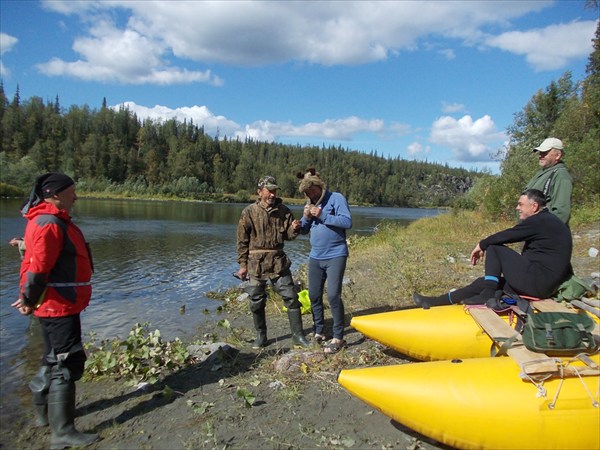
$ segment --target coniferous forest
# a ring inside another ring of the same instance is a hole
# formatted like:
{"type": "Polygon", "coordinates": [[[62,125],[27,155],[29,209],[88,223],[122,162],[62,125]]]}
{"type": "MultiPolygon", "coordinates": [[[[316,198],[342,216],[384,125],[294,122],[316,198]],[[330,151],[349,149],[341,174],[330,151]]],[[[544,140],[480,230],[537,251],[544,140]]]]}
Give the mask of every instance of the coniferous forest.
{"type": "Polygon", "coordinates": [[[312,147],[214,137],[205,134],[203,126],[174,120],[163,121],[141,120],[128,109],[113,110],[107,107],[105,100],[99,110],[86,106],[71,106],[65,111],[57,98],[51,102],[38,97],[22,100],[17,90],[12,101],[8,101],[0,84],[1,182],[25,190],[29,189],[36,175],[48,171],[62,171],[72,176],[78,183],[78,191],[137,196],[151,195],[200,199],[221,198],[219,194],[237,194],[232,199],[246,201],[254,197],[257,179],[266,174],[276,176],[283,197],[299,197],[297,173],[314,166],[331,188],[345,194],[351,203],[414,207],[450,205],[455,198],[465,193],[472,185],[478,174],[467,170],[429,163],[388,158],[337,147],[312,147]]]}

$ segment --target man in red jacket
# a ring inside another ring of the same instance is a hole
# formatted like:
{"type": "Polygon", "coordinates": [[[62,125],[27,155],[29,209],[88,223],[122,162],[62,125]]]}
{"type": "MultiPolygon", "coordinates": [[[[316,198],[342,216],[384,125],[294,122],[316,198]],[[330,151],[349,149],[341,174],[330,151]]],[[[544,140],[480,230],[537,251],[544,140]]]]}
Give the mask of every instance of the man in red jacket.
{"type": "Polygon", "coordinates": [[[29,384],[32,395],[37,426],[51,426],[51,448],[59,448],[88,445],[99,439],[98,435],[81,433],[74,428],[75,404],[75,382],[82,377],[86,356],[82,344],[80,314],[88,305],[91,297],[91,278],[93,270],[91,254],[81,231],[71,220],[70,213],[77,198],[74,181],[66,175],[59,173],[47,173],[37,178],[28,202],[22,208],[22,214],[28,221],[24,235],[25,251],[20,274],[20,296],[12,305],[25,315],[33,313],[39,319],[44,346],[44,351],[40,371],[29,384]]]}

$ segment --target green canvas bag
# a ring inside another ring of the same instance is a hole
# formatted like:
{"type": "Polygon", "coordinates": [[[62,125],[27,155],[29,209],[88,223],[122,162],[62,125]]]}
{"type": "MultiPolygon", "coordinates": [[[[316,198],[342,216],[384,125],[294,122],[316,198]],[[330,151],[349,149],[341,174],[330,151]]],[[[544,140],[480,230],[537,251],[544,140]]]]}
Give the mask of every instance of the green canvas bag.
{"type": "Polygon", "coordinates": [[[580,353],[592,353],[598,350],[600,344],[595,341],[591,333],[595,325],[593,320],[586,314],[582,314],[563,312],[540,312],[528,315],[522,335],[523,344],[530,350],[545,353],[550,356],[570,356],[580,353]]]}
{"type": "Polygon", "coordinates": [[[580,299],[585,296],[589,293],[593,293],[592,287],[585,281],[573,275],[571,277],[561,284],[558,288],[556,292],[552,297],[560,301],[570,301],[580,299]]]}

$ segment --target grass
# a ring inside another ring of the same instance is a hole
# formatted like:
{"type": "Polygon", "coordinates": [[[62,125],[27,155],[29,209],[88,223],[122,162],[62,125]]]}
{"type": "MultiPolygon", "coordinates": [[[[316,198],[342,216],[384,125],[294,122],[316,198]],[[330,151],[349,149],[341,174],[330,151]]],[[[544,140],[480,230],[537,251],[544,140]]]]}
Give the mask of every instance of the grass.
{"type": "MultiPolygon", "coordinates": [[[[350,310],[356,311],[380,308],[398,309],[412,304],[411,294],[416,291],[429,295],[438,295],[452,288],[462,287],[483,274],[483,263],[473,267],[469,261],[471,251],[480,240],[496,232],[514,226],[514,221],[503,220],[493,221],[476,212],[453,211],[439,216],[418,220],[405,227],[383,224],[373,236],[352,241],[346,274],[352,283],[344,289],[344,299],[350,310]]],[[[573,256],[586,255],[591,245],[600,248],[597,230],[600,217],[600,206],[573,214],[575,225],[570,224],[575,237],[573,256]],[[591,230],[590,239],[577,238],[578,233],[591,230]]],[[[516,244],[512,247],[519,250],[521,246],[516,244]]]]}
{"type": "Polygon", "coordinates": [[[464,285],[466,281],[475,278],[481,274],[482,270],[480,266],[473,267],[469,265],[470,252],[479,240],[511,225],[506,222],[493,222],[485,219],[478,213],[460,211],[412,222],[408,227],[402,227],[391,224],[383,224],[372,237],[357,240],[351,244],[351,251],[346,273],[351,280],[351,286],[344,292],[345,298],[354,309],[360,308],[365,309],[381,307],[397,308],[412,304],[411,295],[415,290],[427,294],[438,294],[453,287],[464,285]]]}

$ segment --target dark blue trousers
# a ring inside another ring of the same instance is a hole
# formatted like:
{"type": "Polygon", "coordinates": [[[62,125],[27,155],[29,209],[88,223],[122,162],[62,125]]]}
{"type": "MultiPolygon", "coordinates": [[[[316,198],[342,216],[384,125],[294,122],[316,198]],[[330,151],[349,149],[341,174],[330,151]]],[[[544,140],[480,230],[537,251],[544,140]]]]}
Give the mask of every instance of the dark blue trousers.
{"type": "Polygon", "coordinates": [[[314,332],[323,335],[324,333],[324,321],[323,298],[325,283],[327,280],[327,296],[330,307],[333,320],[333,338],[338,339],[343,339],[344,327],[344,318],[345,312],[341,294],[343,278],[346,266],[347,257],[340,257],[324,260],[318,260],[310,258],[308,266],[308,284],[314,327],[314,332]]]}

